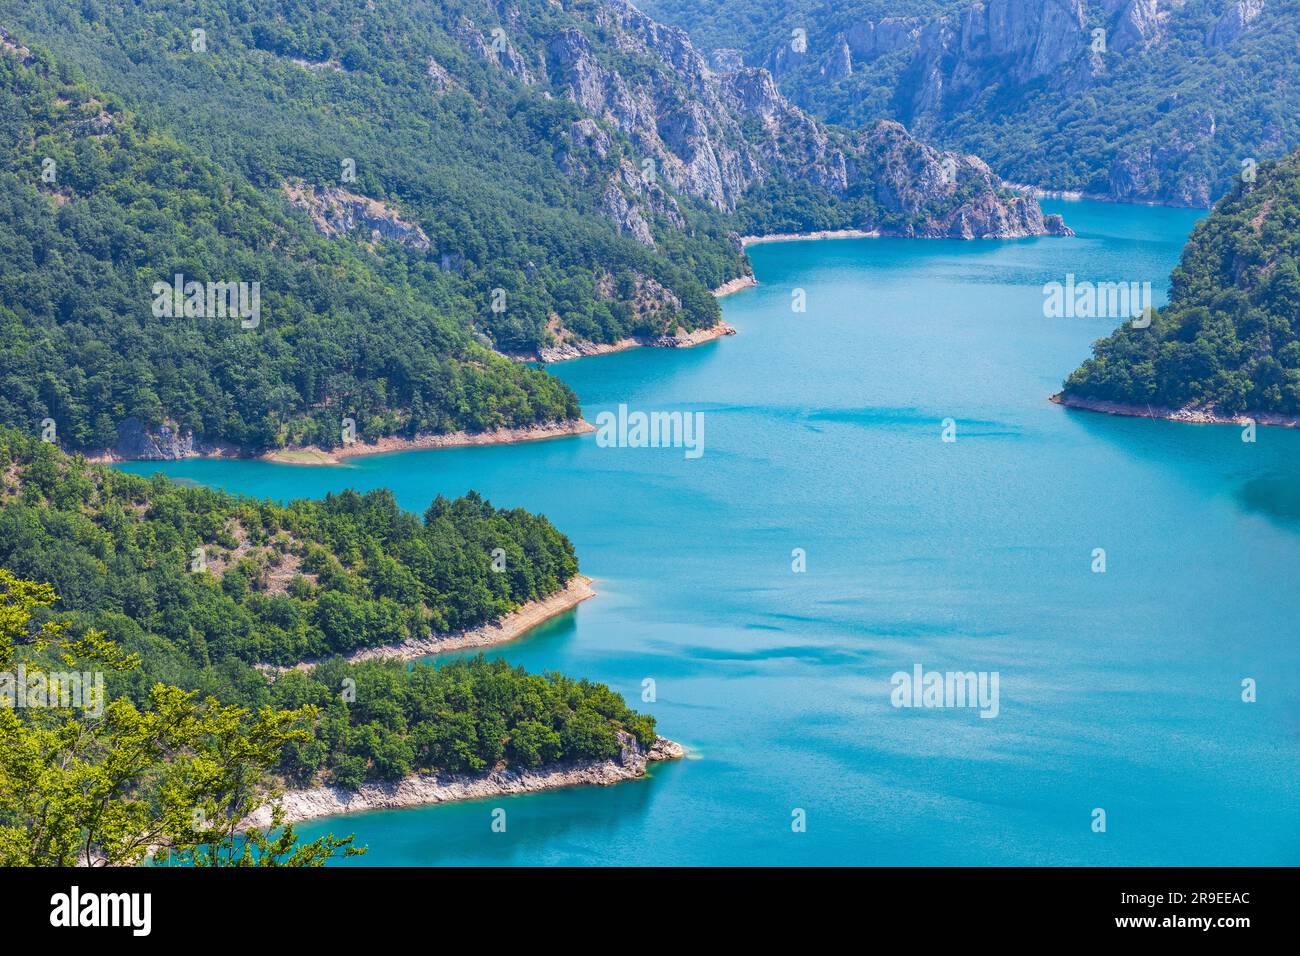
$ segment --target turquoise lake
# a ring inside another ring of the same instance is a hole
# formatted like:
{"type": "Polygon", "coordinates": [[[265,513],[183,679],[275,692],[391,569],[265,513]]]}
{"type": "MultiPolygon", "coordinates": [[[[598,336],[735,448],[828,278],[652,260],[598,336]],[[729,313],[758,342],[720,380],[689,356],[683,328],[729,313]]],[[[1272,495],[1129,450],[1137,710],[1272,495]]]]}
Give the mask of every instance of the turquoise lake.
{"type": "Polygon", "coordinates": [[[963,242],[878,239],[769,244],[750,249],[760,286],[724,300],[724,315],[740,334],[690,351],[640,350],[552,366],[578,392],[589,420],[610,409],[704,412],[704,455],[689,461],[680,449],[599,447],[594,435],[521,445],[405,453],[317,469],[218,459],[128,466],[276,499],[390,486],[404,507],[421,512],[433,496],[477,489],[495,504],[543,512],[571,537],[600,596],[494,653],[534,670],[556,669],[610,683],[692,753],[636,782],[456,805],[342,817],[303,826],[304,835],[355,832],[369,865],[568,864],[1156,865],[1300,863],[1300,594],[1300,431],[1264,429],[1248,444],[1236,426],[1199,427],[1065,410],[1046,401],[1116,320],[1044,319],[1042,284],[1053,280],[1152,281],[1159,300],[1198,212],[1087,203],[1046,203],[1078,231],[1077,238],[963,242]],[[1000,712],[892,707],[891,676],[920,664],[927,670],[998,672],[1000,712]],[[507,809],[507,832],[491,832],[492,808],[507,809]],[[644,678],[655,680],[657,701],[640,704],[644,678]],[[1242,702],[1243,679],[1257,681],[1258,701],[1242,702]],[[805,290],[807,312],[791,311],[792,290],[805,290]],[[1094,808],[1106,810],[1106,833],[1092,832],[1094,808]],[[1106,573],[1093,573],[1093,549],[1105,549],[1106,573]],[[940,440],[946,418],[956,421],[956,442],[940,440]],[[806,832],[791,831],[794,809],[806,812],[806,832]],[[806,572],[791,571],[795,548],[806,552],[806,572]]]}

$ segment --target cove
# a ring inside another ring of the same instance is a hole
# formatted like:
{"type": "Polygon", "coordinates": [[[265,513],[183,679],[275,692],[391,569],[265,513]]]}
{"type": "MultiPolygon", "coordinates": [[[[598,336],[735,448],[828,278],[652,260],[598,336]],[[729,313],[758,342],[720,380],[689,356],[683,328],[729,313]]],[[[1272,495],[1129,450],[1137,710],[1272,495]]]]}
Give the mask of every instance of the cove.
{"type": "Polygon", "coordinates": [[[1047,400],[1115,320],[1043,317],[1043,286],[1052,281],[1151,282],[1157,306],[1198,212],[1050,201],[1079,235],[1008,242],[871,239],[765,244],[749,250],[760,285],[723,300],[725,318],[740,334],[690,350],[638,350],[552,366],[579,393],[588,421],[621,405],[648,412],[704,413],[709,440],[696,460],[676,448],[600,446],[594,434],[539,443],[368,456],[337,467],[298,468],[256,461],[200,460],[123,466],[279,499],[390,486],[403,506],[419,513],[435,495],[478,490],[497,504],[542,511],[572,538],[599,597],[494,653],[516,663],[606,681],[692,751],[690,759],[653,767],[649,778],[616,786],[313,821],[301,833],[356,833],[365,865],[808,864],[1294,864],[1300,861],[1300,694],[1295,571],[1300,561],[1300,432],[1262,428],[1251,445],[1235,429],[1112,417],[1056,407],[1047,400]],[[998,715],[984,720],[977,708],[893,707],[891,675],[922,670],[1000,675],[998,715]],[[495,807],[507,810],[507,832],[492,832],[495,807]],[[1240,699],[1245,678],[1258,682],[1257,702],[1240,699]],[[641,703],[644,679],[654,679],[656,702],[641,703]],[[1092,832],[1096,808],[1105,809],[1106,833],[1092,832]],[[954,420],[956,442],[941,440],[943,420],[954,420]],[[803,290],[807,312],[791,312],[795,289],[803,290]],[[1105,549],[1105,573],[1093,573],[1095,548],[1105,549]],[[804,810],[806,832],[791,830],[794,811],[804,810]]]}

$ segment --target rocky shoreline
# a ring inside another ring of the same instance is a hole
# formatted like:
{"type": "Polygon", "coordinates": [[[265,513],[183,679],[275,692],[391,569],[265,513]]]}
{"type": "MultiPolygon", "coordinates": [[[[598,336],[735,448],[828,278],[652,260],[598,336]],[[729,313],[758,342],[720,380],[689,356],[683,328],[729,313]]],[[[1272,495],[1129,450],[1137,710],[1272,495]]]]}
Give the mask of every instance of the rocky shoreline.
{"type": "Polygon", "coordinates": [[[285,464],[312,465],[332,465],[354,457],[416,450],[518,443],[578,435],[593,431],[595,427],[581,418],[567,421],[515,428],[504,428],[486,432],[457,432],[445,434],[420,435],[414,438],[388,437],[372,442],[357,442],[328,450],[313,446],[280,449],[257,456],[262,460],[285,464]]]}
{"type": "MultiPolygon", "coordinates": [[[[412,661],[452,651],[495,646],[515,640],[546,621],[570,610],[596,595],[591,578],[577,574],[564,587],[545,598],[525,604],[494,621],[459,631],[409,639],[399,644],[360,649],[343,656],[350,663],[378,660],[412,661]]],[[[265,673],[281,673],[291,670],[310,670],[322,662],[318,659],[309,659],[292,666],[256,665],[265,673]]]]}
{"type": "Polygon", "coordinates": [[[595,427],[583,419],[579,418],[529,426],[507,427],[484,432],[461,431],[443,434],[425,434],[410,438],[391,436],[372,442],[357,442],[327,450],[316,446],[288,446],[280,449],[253,451],[225,443],[207,443],[165,425],[155,434],[141,432],[132,442],[133,450],[123,451],[121,447],[85,452],[85,458],[92,463],[110,464],[127,461],[154,460],[181,460],[191,458],[222,458],[255,459],[284,464],[311,465],[333,465],[353,457],[415,450],[518,443],[578,435],[594,431],[595,427]]]}
{"type": "Polygon", "coordinates": [[[1066,395],[1062,394],[1052,395],[1050,399],[1053,403],[1066,407],[1120,416],[1158,419],[1193,424],[1227,424],[1244,426],[1252,422],[1258,425],[1295,428],[1300,426],[1300,416],[1269,413],[1245,413],[1234,415],[1221,414],[1212,409],[1187,408],[1174,409],[1066,395]]]}
{"type": "MultiPolygon", "coordinates": [[[[947,226],[933,224],[925,229],[913,232],[852,229],[820,230],[807,232],[741,236],[740,241],[743,248],[761,244],[781,242],[873,238],[941,239],[1012,239],[1033,237],[1040,235],[1073,236],[1075,232],[1067,226],[1059,215],[1050,214],[1039,217],[1038,227],[1005,220],[999,228],[975,229],[971,224],[971,219],[966,216],[947,226]],[[959,223],[963,227],[955,232],[953,227],[959,223]]],[[[976,222],[983,222],[977,217],[976,222]]]]}
{"type": "Polygon", "coordinates": [[[1006,187],[1022,193],[1036,199],[1052,199],[1075,202],[1084,200],[1126,205],[1138,205],[1171,208],[1189,208],[1200,209],[1208,207],[1190,203],[1182,203],[1159,200],[1119,197],[1104,193],[1092,193],[1074,190],[1050,189],[1027,184],[1003,181],[1006,187]]]}
{"type": "Polygon", "coordinates": [[[877,230],[841,229],[839,230],[824,230],[801,233],[785,233],[751,236],[742,236],[740,240],[742,247],[775,242],[823,240],[864,238],[877,238],[882,236],[881,232],[877,230]]]}
{"type": "MultiPolygon", "coordinates": [[[[441,803],[481,799],[575,786],[606,786],[643,777],[650,762],[678,759],[687,752],[680,744],[660,737],[645,751],[631,734],[620,732],[621,751],[618,757],[605,760],[574,761],[535,769],[516,769],[501,767],[482,775],[440,773],[411,775],[399,781],[388,783],[366,783],[354,792],[334,785],[287,791],[273,802],[283,811],[283,823],[296,823],[317,818],[369,811],[399,809],[441,803]]],[[[268,803],[249,816],[245,826],[264,828],[270,826],[272,809],[268,803]]]]}
{"type": "Polygon", "coordinates": [[[736,277],[724,283],[711,291],[714,298],[721,298],[735,293],[747,288],[756,287],[759,283],[753,275],[749,274],[736,277]]]}
{"type": "MultiPolygon", "coordinates": [[[[638,338],[625,338],[613,343],[569,342],[554,346],[542,346],[535,359],[550,364],[582,358],[615,353],[637,348],[689,348],[723,337],[736,334],[736,330],[723,321],[709,328],[660,336],[652,339],[638,338]]],[[[534,360],[529,356],[513,356],[519,360],[534,360]]]]}
{"type": "Polygon", "coordinates": [[[450,651],[493,646],[514,640],[548,620],[572,609],[596,595],[591,578],[580,574],[574,576],[564,588],[539,601],[529,602],[495,621],[457,632],[409,640],[397,645],[362,649],[347,656],[349,663],[373,660],[393,660],[410,661],[450,651]]]}

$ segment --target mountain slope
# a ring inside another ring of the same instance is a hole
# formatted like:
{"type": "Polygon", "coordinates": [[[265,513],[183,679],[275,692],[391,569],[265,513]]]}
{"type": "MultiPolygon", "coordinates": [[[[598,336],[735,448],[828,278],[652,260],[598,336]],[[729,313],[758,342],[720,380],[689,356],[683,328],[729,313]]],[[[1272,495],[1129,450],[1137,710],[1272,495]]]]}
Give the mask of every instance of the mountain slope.
{"type": "MultiPolygon", "coordinates": [[[[706,327],[719,320],[708,290],[745,271],[743,253],[728,234],[735,229],[850,226],[928,235],[959,216],[952,189],[926,188],[921,210],[875,196],[877,182],[913,173],[891,153],[856,145],[851,135],[825,129],[781,99],[761,70],[736,78],[710,72],[682,32],[656,24],[620,0],[420,3],[286,0],[231,8],[214,0],[27,4],[3,0],[0,22],[83,68],[91,79],[264,190],[299,178],[319,187],[338,185],[342,160],[355,162],[354,193],[392,204],[424,229],[432,247],[409,267],[420,275],[431,261],[455,275],[476,305],[473,322],[502,351],[528,351],[549,342],[556,327],[593,342],[706,327]],[[730,215],[759,186],[765,197],[740,223],[730,215]],[[192,29],[205,29],[205,52],[193,53],[192,29]],[[492,290],[506,290],[506,307],[492,309],[492,290]],[[768,222],[774,198],[783,201],[781,218],[768,222]]],[[[983,226],[972,211],[964,216],[974,234],[1028,234],[1044,231],[1036,209],[999,196],[997,179],[956,157],[964,187],[979,208],[1002,204],[1006,211],[983,226]]]]}
{"type": "Polygon", "coordinates": [[[1245,160],[1275,157],[1300,142],[1300,1],[1286,0],[855,0],[829,5],[767,2],[738,4],[737,0],[646,0],[647,9],[691,30],[707,47],[741,47],[721,53],[724,59],[769,65],[783,91],[799,104],[834,122],[859,124],[885,116],[902,121],[920,137],[979,154],[1007,179],[1048,189],[1078,191],[1115,198],[1207,206],[1226,191],[1245,160]],[[796,28],[807,36],[801,53],[791,34],[796,28]]]}
{"type": "Polygon", "coordinates": [[[64,607],[93,615],[92,626],[110,626],[123,614],[188,652],[201,665],[230,659],[279,665],[447,634],[493,621],[524,604],[555,594],[578,572],[572,544],[544,518],[519,510],[496,509],[473,493],[457,501],[434,500],[421,519],[399,510],[390,492],[345,493],[282,506],[130,475],[60,453],[50,444],[4,432],[10,473],[0,480],[0,565],[24,578],[50,583],[63,597],[64,607]]]}
{"type": "Polygon", "coordinates": [[[141,450],[138,436],[171,425],[205,439],[254,449],[317,441],[338,445],[344,417],[352,417],[360,436],[487,429],[573,418],[578,413],[576,397],[556,379],[494,356],[451,317],[468,305],[447,283],[425,282],[418,295],[386,274],[382,261],[360,250],[320,239],[282,203],[272,200],[93,90],[58,79],[53,68],[12,51],[0,57],[0,420],[37,433],[47,419],[66,448],[141,450]],[[257,285],[257,316],[158,315],[156,283],[173,284],[176,274],[200,283],[234,281],[257,285]]]}
{"type": "Polygon", "coordinates": [[[1126,325],[1094,346],[1094,356],[1068,378],[1061,399],[1064,403],[1089,407],[1116,402],[1115,410],[1144,415],[1159,411],[1181,418],[1209,420],[1246,416],[1263,421],[1300,416],[1300,185],[1300,154],[1299,150],[1278,161],[1260,165],[1256,182],[1239,184],[1194,231],[1172,276],[1170,302],[1145,330],[1126,325]]]}
{"type": "Polygon", "coordinates": [[[979,159],[934,151],[888,121],[858,133],[824,126],[782,98],[765,69],[713,72],[679,30],[663,27],[620,0],[424,3],[284,0],[256,5],[197,0],[24,4],[0,0],[4,157],[6,262],[0,265],[2,420],[34,429],[51,420],[63,447],[136,457],[341,443],[350,419],[362,440],[548,424],[579,415],[573,393],[545,373],[512,367],[496,355],[567,354],[588,343],[691,341],[682,334],[717,328],[721,314],[710,289],[749,271],[738,234],[851,227],[907,236],[1012,237],[1066,230],[1033,201],[1007,191],[979,159]],[[261,298],[259,316],[211,320],[186,283],[240,283],[261,298]]]}

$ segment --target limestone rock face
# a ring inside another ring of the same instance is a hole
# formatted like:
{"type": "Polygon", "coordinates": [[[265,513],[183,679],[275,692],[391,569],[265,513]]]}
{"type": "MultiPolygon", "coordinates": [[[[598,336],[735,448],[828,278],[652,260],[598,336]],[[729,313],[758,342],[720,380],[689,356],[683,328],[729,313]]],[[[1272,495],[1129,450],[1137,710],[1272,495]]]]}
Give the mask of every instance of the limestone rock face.
{"type": "MultiPolygon", "coordinates": [[[[750,190],[772,179],[809,182],[838,197],[857,190],[893,198],[907,193],[896,209],[912,215],[932,204],[951,206],[912,233],[947,236],[951,227],[970,235],[1022,235],[1045,225],[1032,200],[1008,200],[997,192],[1000,183],[985,165],[954,158],[966,190],[985,191],[960,212],[953,202],[953,185],[898,165],[901,154],[918,145],[901,125],[877,126],[867,138],[822,125],[783,96],[770,69],[743,66],[738,56],[721,57],[726,70],[713,70],[682,30],[656,23],[625,0],[603,0],[593,15],[605,38],[621,52],[665,68],[641,72],[634,85],[608,64],[582,29],[564,28],[545,43],[546,78],[595,120],[572,125],[560,155],[561,166],[572,175],[588,176],[612,148],[606,129],[623,133],[638,152],[637,165],[616,167],[603,187],[602,209],[620,231],[652,246],[657,222],[683,227],[668,194],[653,187],[663,182],[722,211],[733,211],[750,190]]],[[[835,76],[851,75],[854,45],[875,52],[898,49],[915,34],[918,21],[890,18],[838,41],[828,69],[835,76]]],[[[1044,30],[1054,27],[1049,0],[1040,0],[1044,30]]],[[[802,55],[793,43],[784,45],[794,55],[802,55]]]]}
{"type": "Polygon", "coordinates": [[[16,57],[25,67],[33,64],[35,60],[28,48],[18,43],[4,28],[0,26],[0,50],[16,57]]]}
{"type": "Polygon", "coordinates": [[[1122,11],[1108,40],[1108,45],[1111,50],[1122,52],[1136,48],[1144,48],[1157,40],[1159,34],[1160,20],[1157,0],[1130,0],[1122,5],[1122,11]]]}
{"type": "MultiPolygon", "coordinates": [[[[554,156],[561,171],[595,189],[599,211],[623,234],[652,249],[662,238],[656,232],[689,228],[675,196],[689,196],[720,211],[733,213],[751,191],[773,181],[810,184],[837,198],[860,194],[894,194],[886,181],[900,182],[911,173],[891,166],[899,157],[847,131],[825,126],[784,97],[772,72],[796,68],[810,56],[803,36],[792,36],[769,61],[770,68],[745,66],[739,51],[720,48],[709,59],[695,49],[685,31],[656,22],[626,0],[600,0],[582,10],[583,21],[558,24],[547,34],[520,22],[520,12],[503,0],[493,7],[504,25],[484,29],[462,18],[455,34],[469,54],[500,67],[524,85],[539,85],[550,95],[568,97],[585,115],[557,137],[554,156]],[[510,37],[528,38],[530,53],[518,50],[510,37]],[[634,77],[624,75],[625,63],[641,63],[634,77]]],[[[947,235],[954,214],[963,223],[958,232],[981,236],[986,225],[998,235],[1035,228],[1036,217],[999,193],[1000,182],[984,167],[958,161],[971,207],[958,215],[951,183],[940,189],[931,178],[917,178],[905,188],[910,201],[899,206],[910,215],[932,203],[949,207],[909,233],[947,235]]],[[[822,75],[839,80],[853,75],[856,50],[865,58],[902,49],[916,41],[922,25],[917,18],[884,18],[878,23],[861,24],[835,38],[822,75]]],[[[995,46],[1023,47],[1046,64],[1025,70],[1031,77],[1060,59],[1043,44],[1003,37],[1011,25],[990,31],[985,21],[998,25],[1023,3],[1038,4],[1037,28],[1051,32],[1063,16],[1078,32],[1078,0],[993,0],[991,11],[967,16],[995,46]]],[[[894,125],[890,140],[911,141],[904,128],[894,125]]],[[[962,38],[945,27],[939,46],[962,38]]],[[[882,228],[881,223],[861,222],[855,228],[882,228]]],[[[430,65],[430,77],[438,83],[440,74],[430,65]]]]}
{"type": "Polygon", "coordinates": [[[853,65],[851,51],[846,41],[841,37],[836,42],[830,59],[822,68],[822,74],[832,80],[842,79],[853,75],[853,65]]]}
{"type": "Polygon", "coordinates": [[[710,57],[710,66],[715,72],[724,73],[740,69],[745,65],[742,51],[734,48],[718,48],[713,51],[710,57]]]}
{"type": "Polygon", "coordinates": [[[919,237],[1012,238],[1044,234],[1072,235],[1058,216],[1044,216],[1037,202],[1023,196],[1002,196],[996,191],[997,178],[979,158],[942,152],[912,139],[899,123],[881,120],[860,139],[862,153],[875,159],[877,174],[874,198],[887,209],[920,221],[902,234],[919,237]],[[954,201],[959,189],[973,196],[962,203],[954,201]],[[935,202],[944,195],[954,200],[948,203],[935,202]]]}
{"type": "Polygon", "coordinates": [[[445,93],[449,91],[456,85],[448,70],[432,57],[427,59],[426,72],[435,90],[439,93],[445,93]]]}
{"type": "Polygon", "coordinates": [[[495,27],[486,35],[479,30],[472,21],[463,18],[458,27],[457,34],[465,49],[479,59],[497,66],[524,85],[534,85],[538,80],[527,62],[515,47],[505,28],[495,27]]]}
{"type": "Polygon", "coordinates": [[[1215,114],[1209,109],[1195,107],[1183,108],[1179,108],[1181,119],[1173,134],[1159,141],[1145,143],[1138,148],[1126,150],[1115,159],[1109,173],[1110,194],[1119,199],[1141,199],[1161,191],[1171,200],[1189,206],[1209,206],[1212,201],[1213,182],[1194,164],[1186,161],[1197,154],[1216,133],[1217,125],[1215,114]]]}
{"type": "Polygon", "coordinates": [[[865,21],[853,24],[845,33],[845,39],[853,56],[859,59],[869,59],[901,49],[915,46],[923,23],[919,18],[887,17],[877,22],[865,21]]]}
{"type": "Polygon", "coordinates": [[[1220,48],[1232,43],[1250,29],[1253,22],[1264,9],[1264,0],[1236,0],[1222,15],[1209,32],[1206,43],[1211,47],[1220,48]]]}
{"type": "Polygon", "coordinates": [[[371,241],[388,240],[420,250],[431,249],[430,239],[419,225],[403,220],[396,211],[381,202],[335,186],[317,187],[301,182],[285,182],[281,189],[291,204],[307,211],[318,232],[328,238],[338,238],[358,235],[371,241]]]}
{"type": "Polygon", "coordinates": [[[165,423],[152,430],[147,429],[139,419],[132,417],[119,424],[117,444],[113,450],[122,460],[178,460],[196,454],[194,437],[191,432],[183,432],[171,424],[165,423]]]}
{"type": "Polygon", "coordinates": [[[972,4],[960,15],[930,22],[920,31],[917,51],[903,83],[911,90],[911,116],[924,117],[967,105],[992,85],[1024,86],[1044,79],[1058,85],[1086,85],[1095,67],[1089,56],[1091,40],[1083,0],[991,0],[972,4]]]}
{"type": "Polygon", "coordinates": [[[633,271],[632,276],[633,287],[629,292],[616,289],[613,276],[607,273],[599,277],[595,289],[596,297],[605,300],[626,299],[638,319],[644,319],[660,326],[673,319],[681,312],[681,301],[676,295],[655,279],[633,271]]]}

